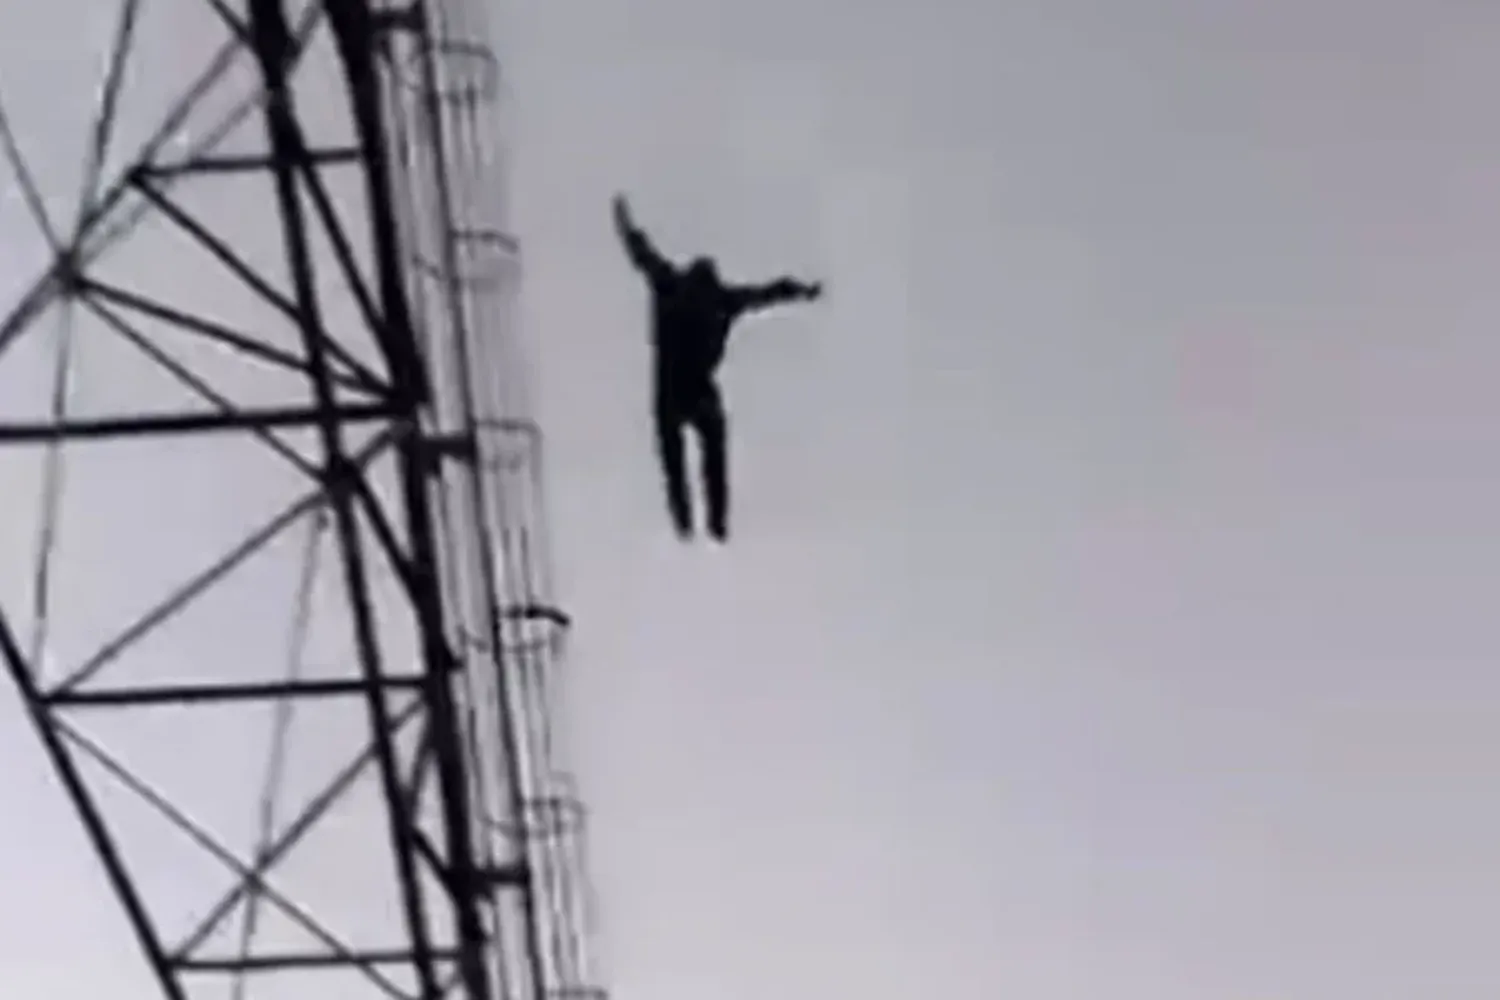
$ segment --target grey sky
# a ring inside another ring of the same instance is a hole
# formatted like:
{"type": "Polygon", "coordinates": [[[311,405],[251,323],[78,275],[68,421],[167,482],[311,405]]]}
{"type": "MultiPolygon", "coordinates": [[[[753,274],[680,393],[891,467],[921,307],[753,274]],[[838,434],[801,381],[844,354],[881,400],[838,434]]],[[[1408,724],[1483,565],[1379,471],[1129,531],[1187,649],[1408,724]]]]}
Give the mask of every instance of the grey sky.
{"type": "MultiPolygon", "coordinates": [[[[595,817],[592,849],[608,982],[622,1000],[1010,996],[1039,1000],[1468,1000],[1492,995],[1499,813],[1486,799],[1497,709],[1488,595],[1495,587],[1493,432],[1500,147],[1489,96],[1499,82],[1500,12],[1461,2],[1110,3],[728,4],[644,0],[628,5],[526,4],[509,15],[521,129],[516,213],[527,246],[525,318],[546,429],[558,575],[580,627],[570,660],[578,765],[595,817]],[[744,327],[728,371],[739,535],[727,551],[679,547],[666,529],[646,427],[644,297],[608,232],[607,198],[619,188],[668,252],[715,251],[731,274],[801,273],[828,280],[828,300],[744,327]]],[[[0,838],[0,893],[0,967],[24,969],[33,996],[66,979],[50,949],[78,920],[94,920],[99,968],[131,960],[29,732],[6,709],[0,729],[5,800],[22,804],[0,838]]]]}

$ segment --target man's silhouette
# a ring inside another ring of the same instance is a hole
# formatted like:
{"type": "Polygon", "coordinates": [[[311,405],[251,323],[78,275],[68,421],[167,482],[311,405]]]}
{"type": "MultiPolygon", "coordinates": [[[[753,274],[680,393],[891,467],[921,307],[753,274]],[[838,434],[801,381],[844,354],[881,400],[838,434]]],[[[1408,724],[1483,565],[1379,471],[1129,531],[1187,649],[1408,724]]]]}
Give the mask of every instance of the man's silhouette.
{"type": "Polygon", "coordinates": [[[713,259],[698,256],[684,270],[663,257],[633,220],[623,196],[616,196],[613,207],[616,226],[631,260],[651,287],[654,358],[654,415],[658,449],[671,518],[680,537],[687,538],[693,533],[693,510],[686,475],[684,432],[690,427],[699,435],[708,531],[717,541],[727,540],[729,507],[727,419],[716,377],[733,323],[744,314],[785,302],[813,300],[821,296],[821,285],[784,278],[762,285],[730,285],[722,282],[713,259]]]}

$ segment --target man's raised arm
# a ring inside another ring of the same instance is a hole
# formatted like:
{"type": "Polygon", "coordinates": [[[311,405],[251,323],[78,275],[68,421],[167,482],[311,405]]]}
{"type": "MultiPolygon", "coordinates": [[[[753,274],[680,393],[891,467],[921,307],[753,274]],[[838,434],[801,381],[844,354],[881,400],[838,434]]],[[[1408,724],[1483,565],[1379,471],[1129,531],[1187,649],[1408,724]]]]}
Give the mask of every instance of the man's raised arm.
{"type": "Polygon", "coordinates": [[[787,276],[771,282],[757,285],[740,285],[730,286],[728,291],[737,309],[746,312],[762,309],[785,303],[816,300],[822,296],[822,283],[806,283],[787,276]]]}
{"type": "Polygon", "coordinates": [[[654,281],[666,276],[671,271],[671,265],[654,246],[644,232],[635,224],[623,195],[616,195],[613,201],[613,210],[616,229],[633,264],[649,278],[654,281]]]}

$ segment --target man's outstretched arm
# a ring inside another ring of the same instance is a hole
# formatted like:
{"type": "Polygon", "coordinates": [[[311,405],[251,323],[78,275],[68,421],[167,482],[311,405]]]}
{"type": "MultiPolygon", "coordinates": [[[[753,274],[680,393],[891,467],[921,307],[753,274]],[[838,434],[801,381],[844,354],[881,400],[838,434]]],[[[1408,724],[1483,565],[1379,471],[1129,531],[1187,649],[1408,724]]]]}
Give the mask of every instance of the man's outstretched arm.
{"type": "Polygon", "coordinates": [[[812,301],[822,297],[822,283],[806,283],[787,276],[765,284],[729,286],[728,292],[738,310],[747,312],[767,308],[781,304],[800,301],[812,301]]]}
{"type": "Polygon", "coordinates": [[[613,210],[616,229],[633,264],[653,281],[665,276],[671,271],[671,264],[655,247],[643,231],[635,224],[623,195],[616,195],[613,201],[613,210]]]}

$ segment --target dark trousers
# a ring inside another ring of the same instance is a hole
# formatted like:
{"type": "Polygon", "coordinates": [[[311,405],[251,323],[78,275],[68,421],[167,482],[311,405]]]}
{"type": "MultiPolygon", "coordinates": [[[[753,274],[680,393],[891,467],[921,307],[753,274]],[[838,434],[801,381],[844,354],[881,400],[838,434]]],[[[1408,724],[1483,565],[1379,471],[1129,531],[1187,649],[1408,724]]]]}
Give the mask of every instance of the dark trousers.
{"type": "Polygon", "coordinates": [[[707,527],[711,536],[720,542],[728,538],[729,499],[727,437],[727,419],[719,388],[710,380],[685,390],[672,391],[671,387],[659,387],[656,394],[655,419],[658,453],[664,480],[669,513],[676,531],[683,538],[691,536],[694,528],[693,506],[687,478],[685,446],[686,432],[690,429],[697,433],[700,448],[702,484],[707,508],[707,527]]]}

